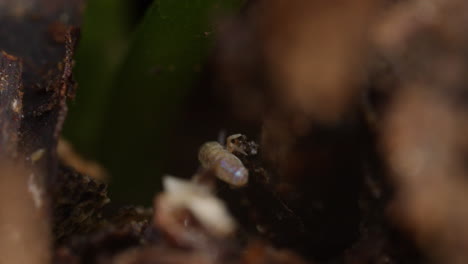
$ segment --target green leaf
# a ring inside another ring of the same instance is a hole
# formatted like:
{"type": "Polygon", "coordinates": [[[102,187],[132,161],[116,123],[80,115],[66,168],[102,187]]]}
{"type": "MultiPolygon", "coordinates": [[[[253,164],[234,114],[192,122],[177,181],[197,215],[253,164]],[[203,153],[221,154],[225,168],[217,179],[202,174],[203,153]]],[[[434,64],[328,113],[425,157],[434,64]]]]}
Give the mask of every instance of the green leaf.
{"type": "Polygon", "coordinates": [[[107,107],[112,84],[117,68],[125,54],[130,32],[130,16],[126,2],[121,0],[97,0],[88,2],[86,9],[82,31],[82,35],[75,58],[76,62],[74,73],[79,86],[76,100],[70,104],[70,109],[64,130],[64,136],[72,141],[78,151],[89,158],[96,158],[100,132],[102,129],[105,111],[107,107]]]}

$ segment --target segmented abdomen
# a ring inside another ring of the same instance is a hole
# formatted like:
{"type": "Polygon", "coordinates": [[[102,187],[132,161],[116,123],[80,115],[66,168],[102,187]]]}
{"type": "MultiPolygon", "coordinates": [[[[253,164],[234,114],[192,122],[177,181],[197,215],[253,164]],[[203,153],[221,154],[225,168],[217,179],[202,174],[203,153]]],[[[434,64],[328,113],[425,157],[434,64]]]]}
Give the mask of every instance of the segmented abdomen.
{"type": "Polygon", "coordinates": [[[200,148],[199,153],[199,159],[201,163],[204,168],[212,168],[218,178],[232,185],[237,186],[244,186],[248,181],[248,171],[237,157],[227,150],[221,145],[217,142],[207,142],[200,148]]]}

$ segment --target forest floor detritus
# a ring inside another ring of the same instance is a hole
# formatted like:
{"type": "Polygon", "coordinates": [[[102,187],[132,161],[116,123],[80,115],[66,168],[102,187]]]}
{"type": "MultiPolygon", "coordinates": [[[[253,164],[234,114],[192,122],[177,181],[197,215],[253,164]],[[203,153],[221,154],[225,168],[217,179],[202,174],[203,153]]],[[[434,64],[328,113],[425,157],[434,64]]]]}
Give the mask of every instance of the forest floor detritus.
{"type": "MultiPolygon", "coordinates": [[[[249,263],[314,263],[319,264],[396,263],[468,263],[468,237],[466,203],[466,87],[468,33],[465,28],[468,5],[462,0],[358,1],[341,1],[342,5],[323,1],[250,0],[238,16],[228,19],[220,28],[207,79],[214,81],[219,100],[228,98],[233,116],[257,124],[259,135],[232,135],[225,144],[213,142],[203,145],[199,156],[199,169],[191,175],[162,178],[164,190],[155,194],[152,209],[135,206],[114,207],[108,196],[106,185],[77,171],[91,164],[72,156],[67,165],[62,164],[58,151],[61,130],[67,114],[67,100],[72,99],[77,85],[72,77],[73,56],[78,39],[83,7],[83,1],[23,1],[7,0],[0,3],[0,168],[3,210],[0,216],[0,262],[13,263],[249,263]],[[79,168],[69,167],[72,159],[79,168]]],[[[203,97],[204,90],[196,90],[203,97]]]]}

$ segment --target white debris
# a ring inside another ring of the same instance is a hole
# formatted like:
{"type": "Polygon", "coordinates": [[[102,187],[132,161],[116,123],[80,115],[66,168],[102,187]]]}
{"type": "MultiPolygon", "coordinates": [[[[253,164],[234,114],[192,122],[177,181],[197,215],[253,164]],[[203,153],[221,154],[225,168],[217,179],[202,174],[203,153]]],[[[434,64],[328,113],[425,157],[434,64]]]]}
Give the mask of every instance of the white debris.
{"type": "Polygon", "coordinates": [[[19,113],[20,111],[20,109],[19,104],[17,99],[14,99],[11,104],[11,106],[12,110],[16,113],[19,113]]]}
{"type": "Polygon", "coordinates": [[[29,178],[28,181],[28,190],[31,194],[36,208],[41,208],[43,203],[42,196],[42,191],[37,184],[34,173],[32,173],[29,178]]]}
{"type": "Polygon", "coordinates": [[[217,236],[225,236],[234,232],[235,228],[235,223],[233,219],[226,209],[224,203],[210,192],[210,189],[206,187],[189,181],[183,180],[170,176],[165,176],[163,179],[163,185],[167,196],[167,200],[173,207],[184,208],[190,211],[206,230],[217,236]]]}

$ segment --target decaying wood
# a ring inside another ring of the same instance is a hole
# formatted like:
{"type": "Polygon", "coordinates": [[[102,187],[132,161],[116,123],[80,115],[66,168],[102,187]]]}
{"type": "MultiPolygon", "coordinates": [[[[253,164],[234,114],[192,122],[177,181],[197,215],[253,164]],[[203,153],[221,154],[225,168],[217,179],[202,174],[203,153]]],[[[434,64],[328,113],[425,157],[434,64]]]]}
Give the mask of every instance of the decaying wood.
{"type": "Polygon", "coordinates": [[[22,63],[18,58],[8,54],[5,52],[0,53],[0,157],[6,157],[4,156],[14,157],[18,154],[17,151],[20,133],[19,132],[22,116],[22,84],[21,80],[22,74],[22,63]]]}

